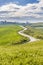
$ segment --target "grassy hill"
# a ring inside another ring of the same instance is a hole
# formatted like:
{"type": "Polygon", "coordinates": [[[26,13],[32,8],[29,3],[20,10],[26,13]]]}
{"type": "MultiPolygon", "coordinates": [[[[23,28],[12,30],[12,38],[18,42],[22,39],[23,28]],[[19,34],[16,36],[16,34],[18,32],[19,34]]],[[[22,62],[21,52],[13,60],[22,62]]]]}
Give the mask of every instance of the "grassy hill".
{"type": "Polygon", "coordinates": [[[27,29],[27,30],[23,32],[34,37],[38,38],[39,39],[43,39],[43,27],[39,27],[35,26],[37,27],[32,26],[32,27],[28,25],[27,27],[26,25],[27,29]]]}
{"type": "Polygon", "coordinates": [[[43,41],[42,40],[40,41],[34,42],[21,45],[22,44],[18,45],[12,46],[14,45],[6,46],[0,46],[0,65],[43,65],[43,41]]]}
{"type": "Polygon", "coordinates": [[[19,31],[23,29],[18,26],[20,25],[1,25],[0,28],[0,45],[7,45],[5,44],[9,45],[13,44],[11,45],[16,44],[22,43],[28,41],[28,39],[18,34],[18,30],[19,31]]]}
{"type": "Polygon", "coordinates": [[[31,23],[31,26],[34,27],[43,27],[43,22],[38,22],[40,23],[31,23]]]}
{"type": "MultiPolygon", "coordinates": [[[[18,30],[19,31],[23,29],[17,25],[3,25],[5,26],[0,26],[0,65],[43,65],[43,40],[38,41],[34,42],[28,42],[27,43],[28,39],[18,34],[18,30]],[[24,43],[26,44],[23,44],[24,43]]],[[[30,28],[31,30],[31,27],[30,28]]],[[[33,31],[33,28],[32,29],[33,31]]],[[[34,28],[34,30],[35,30],[35,29],[34,28]]],[[[42,31],[42,33],[43,33],[43,32],[42,31]]],[[[41,33],[40,32],[40,34],[41,34],[41,33]]]]}

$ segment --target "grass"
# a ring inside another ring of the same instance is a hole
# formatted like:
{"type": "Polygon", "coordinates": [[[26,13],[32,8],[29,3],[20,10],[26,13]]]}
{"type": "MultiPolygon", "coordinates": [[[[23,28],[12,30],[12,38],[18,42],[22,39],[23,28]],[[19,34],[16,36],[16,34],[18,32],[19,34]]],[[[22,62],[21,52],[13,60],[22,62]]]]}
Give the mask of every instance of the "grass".
{"type": "Polygon", "coordinates": [[[40,28],[41,27],[36,27],[26,26],[28,29],[25,31],[23,32],[34,37],[38,38],[39,39],[43,39],[43,28],[42,27],[40,28]]]}
{"type": "Polygon", "coordinates": [[[0,41],[1,43],[0,43],[0,65],[43,65],[43,40],[37,41],[36,42],[32,42],[30,43],[29,41],[28,43],[22,44],[21,43],[23,43],[23,42],[25,39],[28,40],[26,38],[18,34],[17,32],[23,29],[21,28],[17,25],[14,26],[14,25],[9,25],[9,26],[8,25],[7,26],[0,26],[0,36],[1,36],[0,41]],[[11,39],[13,43],[13,41],[19,43],[16,46],[15,43],[14,44],[11,44],[11,39]],[[7,43],[7,41],[10,43],[7,43]],[[10,39],[9,41],[8,39],[10,39]],[[1,39],[3,39],[1,40],[1,39]],[[18,39],[19,38],[19,39],[18,39]],[[22,41],[21,40],[22,40],[22,41]],[[21,41],[21,42],[20,42],[21,41]],[[4,43],[3,42],[4,42],[4,43]],[[6,42],[6,43],[5,43],[6,42]],[[20,43],[20,44],[19,44],[20,43]]]}
{"type": "Polygon", "coordinates": [[[43,41],[42,40],[40,41],[34,42],[21,45],[17,45],[15,46],[11,45],[7,46],[0,46],[0,65],[43,65],[43,41]]]}
{"type": "Polygon", "coordinates": [[[3,25],[1,26],[0,27],[0,45],[5,45],[6,44],[10,45],[13,44],[14,46],[14,44],[26,42],[28,39],[18,34],[18,30],[19,31],[23,29],[21,28],[17,25],[3,25]]]}
{"type": "Polygon", "coordinates": [[[40,23],[31,23],[31,26],[34,27],[43,27],[43,22],[38,22],[40,23]]]}

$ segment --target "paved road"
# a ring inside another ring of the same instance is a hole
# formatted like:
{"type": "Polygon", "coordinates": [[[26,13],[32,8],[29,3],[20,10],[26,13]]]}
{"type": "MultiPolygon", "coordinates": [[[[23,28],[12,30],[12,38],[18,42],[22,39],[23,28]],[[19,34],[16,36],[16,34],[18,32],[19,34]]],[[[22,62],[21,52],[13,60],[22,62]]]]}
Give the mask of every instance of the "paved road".
{"type": "Polygon", "coordinates": [[[23,33],[26,29],[27,31],[27,28],[22,26],[19,26],[23,28],[23,30],[18,32],[19,34],[30,39],[30,42],[33,42],[39,40],[31,36],[24,33],[23,33]]]}

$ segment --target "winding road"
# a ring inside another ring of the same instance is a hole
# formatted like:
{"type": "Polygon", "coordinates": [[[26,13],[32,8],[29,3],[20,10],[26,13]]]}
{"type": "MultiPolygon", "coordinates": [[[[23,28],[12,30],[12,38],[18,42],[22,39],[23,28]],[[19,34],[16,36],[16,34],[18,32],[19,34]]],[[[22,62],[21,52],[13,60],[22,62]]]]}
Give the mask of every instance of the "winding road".
{"type": "Polygon", "coordinates": [[[26,29],[27,31],[27,28],[23,26],[19,26],[23,28],[23,30],[18,32],[19,34],[30,39],[30,42],[33,42],[39,40],[31,36],[24,33],[23,33],[26,29]]]}

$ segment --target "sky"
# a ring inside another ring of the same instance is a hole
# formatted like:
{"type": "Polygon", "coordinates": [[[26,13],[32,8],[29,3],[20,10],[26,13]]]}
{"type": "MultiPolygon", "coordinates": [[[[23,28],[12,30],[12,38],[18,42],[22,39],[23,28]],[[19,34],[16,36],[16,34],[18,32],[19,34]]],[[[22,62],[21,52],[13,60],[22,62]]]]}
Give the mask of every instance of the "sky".
{"type": "Polygon", "coordinates": [[[0,0],[0,21],[4,21],[2,20],[6,21],[5,20],[9,22],[33,22],[31,23],[39,22],[43,22],[43,0],[0,0]]]}

